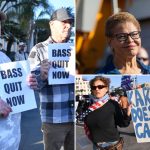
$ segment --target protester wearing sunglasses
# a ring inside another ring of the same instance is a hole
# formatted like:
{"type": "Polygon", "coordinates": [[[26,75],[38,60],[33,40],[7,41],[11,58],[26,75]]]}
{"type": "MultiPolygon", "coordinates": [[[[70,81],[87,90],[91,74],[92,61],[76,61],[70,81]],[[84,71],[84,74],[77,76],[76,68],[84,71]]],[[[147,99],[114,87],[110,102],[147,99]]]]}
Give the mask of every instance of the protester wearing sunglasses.
{"type": "Polygon", "coordinates": [[[115,101],[110,99],[109,92],[110,79],[102,76],[96,76],[90,81],[91,95],[91,104],[86,112],[88,112],[84,118],[85,127],[85,131],[87,135],[93,143],[93,150],[99,150],[103,149],[112,150],[112,148],[116,150],[122,150],[123,144],[123,140],[120,136],[118,131],[117,126],[123,127],[127,127],[130,123],[131,118],[130,116],[131,110],[131,106],[130,106],[125,110],[127,111],[122,111],[120,107],[118,102],[115,101]]]}
{"type": "Polygon", "coordinates": [[[112,50],[112,56],[107,59],[107,63],[106,64],[103,68],[102,70],[98,71],[98,73],[111,74],[149,74],[150,72],[150,66],[147,66],[142,63],[138,58],[137,60],[137,56],[141,48],[141,28],[139,23],[137,19],[131,14],[127,12],[119,12],[110,16],[106,22],[105,31],[105,35],[106,37],[111,50],[112,50]]]}

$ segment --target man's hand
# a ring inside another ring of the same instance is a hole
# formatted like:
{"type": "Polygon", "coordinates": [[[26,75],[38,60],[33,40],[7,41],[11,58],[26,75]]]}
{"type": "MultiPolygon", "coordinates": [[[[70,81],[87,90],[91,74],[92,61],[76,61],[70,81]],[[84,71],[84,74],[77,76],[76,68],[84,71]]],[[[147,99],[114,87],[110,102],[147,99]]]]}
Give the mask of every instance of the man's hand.
{"type": "Polygon", "coordinates": [[[10,106],[0,98],[0,117],[7,117],[8,116],[11,111],[12,113],[12,110],[10,106]]]}
{"type": "Polygon", "coordinates": [[[39,88],[37,87],[38,85],[36,77],[37,76],[33,74],[29,74],[27,77],[27,83],[29,87],[30,85],[30,88],[35,90],[39,88]]]}
{"type": "Polygon", "coordinates": [[[50,68],[50,62],[49,64],[48,59],[46,59],[42,61],[40,70],[41,74],[41,78],[42,80],[46,80],[48,77],[48,72],[50,68]]]}

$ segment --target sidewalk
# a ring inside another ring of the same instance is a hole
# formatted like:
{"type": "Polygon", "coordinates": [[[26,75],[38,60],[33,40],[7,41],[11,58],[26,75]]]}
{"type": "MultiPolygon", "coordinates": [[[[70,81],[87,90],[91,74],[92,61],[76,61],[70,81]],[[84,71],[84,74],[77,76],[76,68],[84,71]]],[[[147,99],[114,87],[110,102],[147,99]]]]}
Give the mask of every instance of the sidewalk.
{"type": "Polygon", "coordinates": [[[42,150],[44,149],[42,140],[43,140],[41,129],[41,122],[39,108],[39,98],[38,94],[36,92],[35,97],[36,95],[37,106],[38,108],[36,109],[31,110],[23,112],[22,111],[21,124],[21,140],[19,150],[42,150]]]}

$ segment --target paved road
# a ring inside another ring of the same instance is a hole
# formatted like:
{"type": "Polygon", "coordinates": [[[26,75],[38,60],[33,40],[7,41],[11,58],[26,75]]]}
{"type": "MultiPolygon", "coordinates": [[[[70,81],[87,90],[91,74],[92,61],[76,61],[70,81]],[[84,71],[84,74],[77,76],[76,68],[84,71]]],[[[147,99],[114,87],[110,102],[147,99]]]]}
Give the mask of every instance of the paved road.
{"type": "Polygon", "coordinates": [[[39,110],[37,109],[33,109],[35,110],[32,110],[22,113],[21,130],[21,141],[19,150],[43,150],[42,135],[41,128],[40,130],[41,126],[41,123],[39,114],[39,110]]]}
{"type": "MultiPolygon", "coordinates": [[[[124,141],[125,141],[124,145],[124,149],[122,150],[150,150],[150,143],[146,143],[138,144],[135,137],[133,126],[132,122],[129,127],[125,128],[119,128],[120,132],[121,132],[121,136],[124,137],[124,141]]],[[[84,131],[82,127],[80,126],[76,126],[76,150],[92,150],[92,146],[91,142],[87,139],[84,133],[84,131]]]]}
{"type": "MultiPolygon", "coordinates": [[[[19,150],[43,150],[42,136],[41,127],[41,122],[39,113],[39,109],[35,109],[33,110],[27,111],[23,113],[22,112],[21,130],[22,136],[19,150]]],[[[150,143],[138,144],[137,144],[133,128],[132,124],[127,128],[125,128],[119,129],[121,133],[121,136],[123,136],[125,141],[124,148],[124,150],[150,150],[150,143]]],[[[83,128],[80,126],[76,126],[76,150],[92,150],[92,145],[89,140],[85,136],[83,128]]],[[[64,148],[60,149],[63,150],[63,149],[64,148]]]]}
{"type": "Polygon", "coordinates": [[[43,147],[42,139],[41,124],[39,109],[39,97],[38,96],[36,92],[36,97],[38,108],[36,109],[35,109],[28,111],[22,113],[21,128],[21,141],[19,150],[41,150],[45,149],[43,147]]]}
{"type": "MultiPolygon", "coordinates": [[[[20,145],[19,150],[44,150],[43,143],[42,138],[43,140],[41,129],[41,122],[39,108],[39,98],[36,92],[36,97],[38,108],[33,110],[27,111],[22,113],[21,128],[21,141],[20,145]]],[[[63,150],[63,147],[60,149],[63,150]]]]}
{"type": "MultiPolygon", "coordinates": [[[[19,150],[43,150],[42,134],[41,129],[41,122],[40,118],[39,109],[35,109],[33,110],[27,111],[22,113],[21,130],[21,141],[19,150]]],[[[125,128],[119,129],[121,133],[121,136],[123,136],[125,141],[124,148],[124,150],[150,150],[150,143],[138,144],[137,144],[136,140],[132,123],[131,124],[128,128],[125,128]]],[[[80,126],[76,126],[76,150],[92,150],[92,145],[89,140],[85,136],[83,128],[80,126]]],[[[39,108],[39,101],[37,93],[36,96],[38,107],[39,108]]],[[[63,150],[63,149],[64,148],[60,149],[63,150]]]]}

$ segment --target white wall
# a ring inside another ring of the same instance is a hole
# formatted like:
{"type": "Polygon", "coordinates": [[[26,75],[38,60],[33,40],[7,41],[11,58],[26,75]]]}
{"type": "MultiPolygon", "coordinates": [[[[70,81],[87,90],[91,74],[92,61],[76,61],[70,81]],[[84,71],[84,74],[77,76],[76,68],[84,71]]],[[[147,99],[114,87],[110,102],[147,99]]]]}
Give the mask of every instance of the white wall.
{"type": "Polygon", "coordinates": [[[77,11],[76,14],[76,29],[79,30],[83,31],[84,32],[88,32],[92,30],[95,24],[96,16],[97,13],[99,9],[101,4],[101,0],[78,0],[76,11],[77,11]]]}

